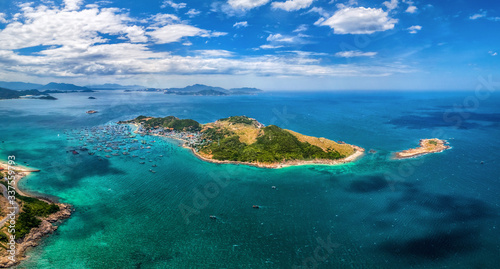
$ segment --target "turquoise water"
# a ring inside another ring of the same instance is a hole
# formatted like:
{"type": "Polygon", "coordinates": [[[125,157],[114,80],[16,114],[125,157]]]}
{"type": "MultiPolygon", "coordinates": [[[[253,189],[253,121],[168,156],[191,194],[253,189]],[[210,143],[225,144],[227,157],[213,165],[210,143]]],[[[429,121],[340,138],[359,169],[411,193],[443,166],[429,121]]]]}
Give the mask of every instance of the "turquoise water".
{"type": "Polygon", "coordinates": [[[55,94],[57,101],[27,100],[0,101],[0,115],[2,119],[0,154],[2,160],[13,153],[19,162],[43,170],[31,175],[20,184],[22,188],[33,193],[49,196],[73,205],[77,211],[57,231],[28,253],[29,257],[19,268],[496,268],[500,260],[500,168],[499,164],[500,98],[498,94],[476,100],[474,108],[461,106],[476,97],[473,91],[456,93],[406,92],[267,93],[255,96],[195,97],[144,93],[105,92],[68,94],[55,94]],[[88,128],[113,125],[115,121],[133,118],[139,115],[162,116],[173,115],[183,118],[192,118],[203,123],[232,115],[248,115],[265,124],[273,124],[305,134],[343,141],[377,151],[354,163],[338,166],[303,166],[274,170],[235,165],[221,165],[202,162],[174,141],[154,137],[136,138],[148,140],[152,148],[130,152],[145,158],[144,162],[129,155],[103,157],[105,153],[73,155],[67,152],[83,143],[76,134],[88,128]],[[417,146],[419,139],[432,137],[447,139],[453,148],[447,151],[414,159],[397,161],[389,159],[392,152],[417,146]],[[91,109],[99,110],[97,114],[89,115],[84,112],[91,109]],[[209,215],[217,215],[217,220],[210,219],[209,215]],[[91,94],[96,100],[87,99],[91,94]]]}

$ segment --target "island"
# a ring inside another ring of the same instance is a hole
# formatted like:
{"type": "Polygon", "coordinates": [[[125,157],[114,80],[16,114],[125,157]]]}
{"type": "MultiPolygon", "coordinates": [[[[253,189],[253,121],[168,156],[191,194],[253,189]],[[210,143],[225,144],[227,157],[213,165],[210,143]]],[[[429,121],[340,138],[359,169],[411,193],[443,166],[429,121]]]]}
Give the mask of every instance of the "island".
{"type": "Polygon", "coordinates": [[[151,92],[163,92],[164,94],[177,95],[205,96],[216,96],[239,95],[254,95],[263,91],[259,89],[247,87],[226,89],[221,87],[217,87],[200,84],[195,84],[181,88],[149,88],[136,91],[151,92]]]}
{"type": "Polygon", "coordinates": [[[56,100],[58,99],[46,93],[43,93],[37,90],[13,90],[5,88],[0,88],[0,100],[7,99],[33,99],[52,100],[56,100]]]}
{"type": "Polygon", "coordinates": [[[448,144],[446,140],[442,140],[435,138],[430,139],[420,139],[419,147],[397,152],[394,154],[395,159],[402,159],[411,158],[431,153],[438,153],[450,148],[447,144],[448,144]]]}
{"type": "Polygon", "coordinates": [[[37,246],[40,240],[45,236],[54,232],[58,227],[57,225],[64,219],[70,217],[72,210],[70,205],[60,203],[56,203],[46,198],[36,197],[22,192],[18,187],[19,181],[33,172],[40,171],[22,167],[17,165],[13,159],[6,162],[0,162],[0,186],[2,190],[2,195],[0,195],[0,246],[4,249],[0,253],[0,268],[4,268],[11,267],[16,265],[25,258],[25,253],[28,248],[37,246]]]}
{"type": "Polygon", "coordinates": [[[208,162],[241,164],[269,168],[280,168],[295,165],[319,164],[332,165],[351,162],[356,160],[364,154],[363,148],[341,142],[337,142],[324,138],[318,138],[305,135],[273,125],[266,126],[254,119],[244,116],[234,116],[218,120],[211,123],[203,124],[191,119],[182,119],[172,116],[160,118],[141,116],[131,120],[117,122],[121,124],[132,124],[137,126],[136,133],[163,136],[184,141],[183,146],[190,149],[197,157],[208,162]]]}

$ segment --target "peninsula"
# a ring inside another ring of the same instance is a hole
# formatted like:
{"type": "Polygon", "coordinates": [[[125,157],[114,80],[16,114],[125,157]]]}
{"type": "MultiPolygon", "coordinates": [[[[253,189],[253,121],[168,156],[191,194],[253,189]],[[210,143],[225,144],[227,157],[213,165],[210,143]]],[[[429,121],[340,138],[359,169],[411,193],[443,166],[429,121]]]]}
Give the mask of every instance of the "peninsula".
{"type": "Polygon", "coordinates": [[[403,159],[410,158],[426,154],[433,153],[438,153],[450,148],[445,140],[441,140],[436,138],[431,138],[433,139],[421,139],[420,141],[420,145],[419,147],[406,150],[398,152],[395,153],[395,159],[403,159]]]}
{"type": "Polygon", "coordinates": [[[191,119],[180,119],[173,116],[159,118],[140,116],[132,120],[117,122],[121,124],[133,124],[138,126],[137,133],[164,136],[184,141],[184,147],[191,149],[196,156],[203,160],[216,163],[229,163],[242,164],[270,168],[278,168],[295,165],[320,164],[331,165],[352,162],[363,155],[365,149],[342,142],[337,142],[323,138],[319,138],[303,135],[293,131],[284,129],[274,125],[265,126],[254,119],[244,116],[235,116],[218,120],[211,123],[201,124],[191,119]]]}

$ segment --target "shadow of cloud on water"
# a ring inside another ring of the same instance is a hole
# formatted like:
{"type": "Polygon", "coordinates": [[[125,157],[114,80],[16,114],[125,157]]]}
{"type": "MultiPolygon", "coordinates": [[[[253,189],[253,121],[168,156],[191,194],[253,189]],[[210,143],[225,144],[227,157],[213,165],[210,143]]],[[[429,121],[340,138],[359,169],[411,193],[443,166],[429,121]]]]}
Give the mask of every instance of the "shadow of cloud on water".
{"type": "Polygon", "coordinates": [[[461,254],[474,251],[478,249],[480,245],[476,239],[477,231],[468,229],[445,232],[439,232],[426,236],[412,239],[401,242],[397,241],[390,241],[382,244],[380,248],[384,251],[396,256],[404,256],[408,258],[413,258],[433,260],[444,258],[454,255],[461,254]]]}
{"type": "Polygon", "coordinates": [[[379,191],[384,189],[388,187],[389,185],[388,181],[382,176],[380,175],[376,175],[372,176],[367,176],[363,177],[360,179],[352,181],[347,189],[348,191],[358,193],[366,193],[379,191]]]}

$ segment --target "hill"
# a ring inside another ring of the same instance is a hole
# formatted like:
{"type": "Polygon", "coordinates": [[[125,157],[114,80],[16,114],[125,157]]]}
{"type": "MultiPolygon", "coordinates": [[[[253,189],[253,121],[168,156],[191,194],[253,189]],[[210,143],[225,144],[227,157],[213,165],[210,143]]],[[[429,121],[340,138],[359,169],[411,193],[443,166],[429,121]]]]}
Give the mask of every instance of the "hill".
{"type": "Polygon", "coordinates": [[[138,85],[122,85],[118,84],[104,83],[106,84],[90,85],[86,85],[87,88],[95,90],[134,90],[145,89],[146,87],[138,85]]]}
{"type": "Polygon", "coordinates": [[[45,93],[43,93],[37,90],[13,90],[4,88],[0,88],[0,99],[17,99],[23,96],[31,95],[32,96],[38,96],[35,98],[42,99],[51,100],[55,100],[57,99],[45,93]]]}
{"type": "Polygon", "coordinates": [[[0,87],[9,89],[14,90],[26,90],[37,89],[43,86],[42,84],[29,83],[21,82],[10,82],[0,81],[0,87]]]}
{"type": "MultiPolygon", "coordinates": [[[[226,89],[219,87],[209,86],[201,84],[194,84],[194,85],[183,87],[185,88],[167,88],[163,90],[165,94],[187,95],[220,96],[227,95],[250,94],[256,94],[263,91],[255,88],[247,88],[249,87],[239,88],[226,89]]],[[[160,89],[148,89],[148,91],[163,91],[160,89]]]]}
{"type": "Polygon", "coordinates": [[[55,91],[85,91],[87,92],[92,91],[89,88],[75,85],[73,84],[59,83],[52,82],[50,83],[38,88],[38,90],[46,90],[46,92],[55,91]]]}

